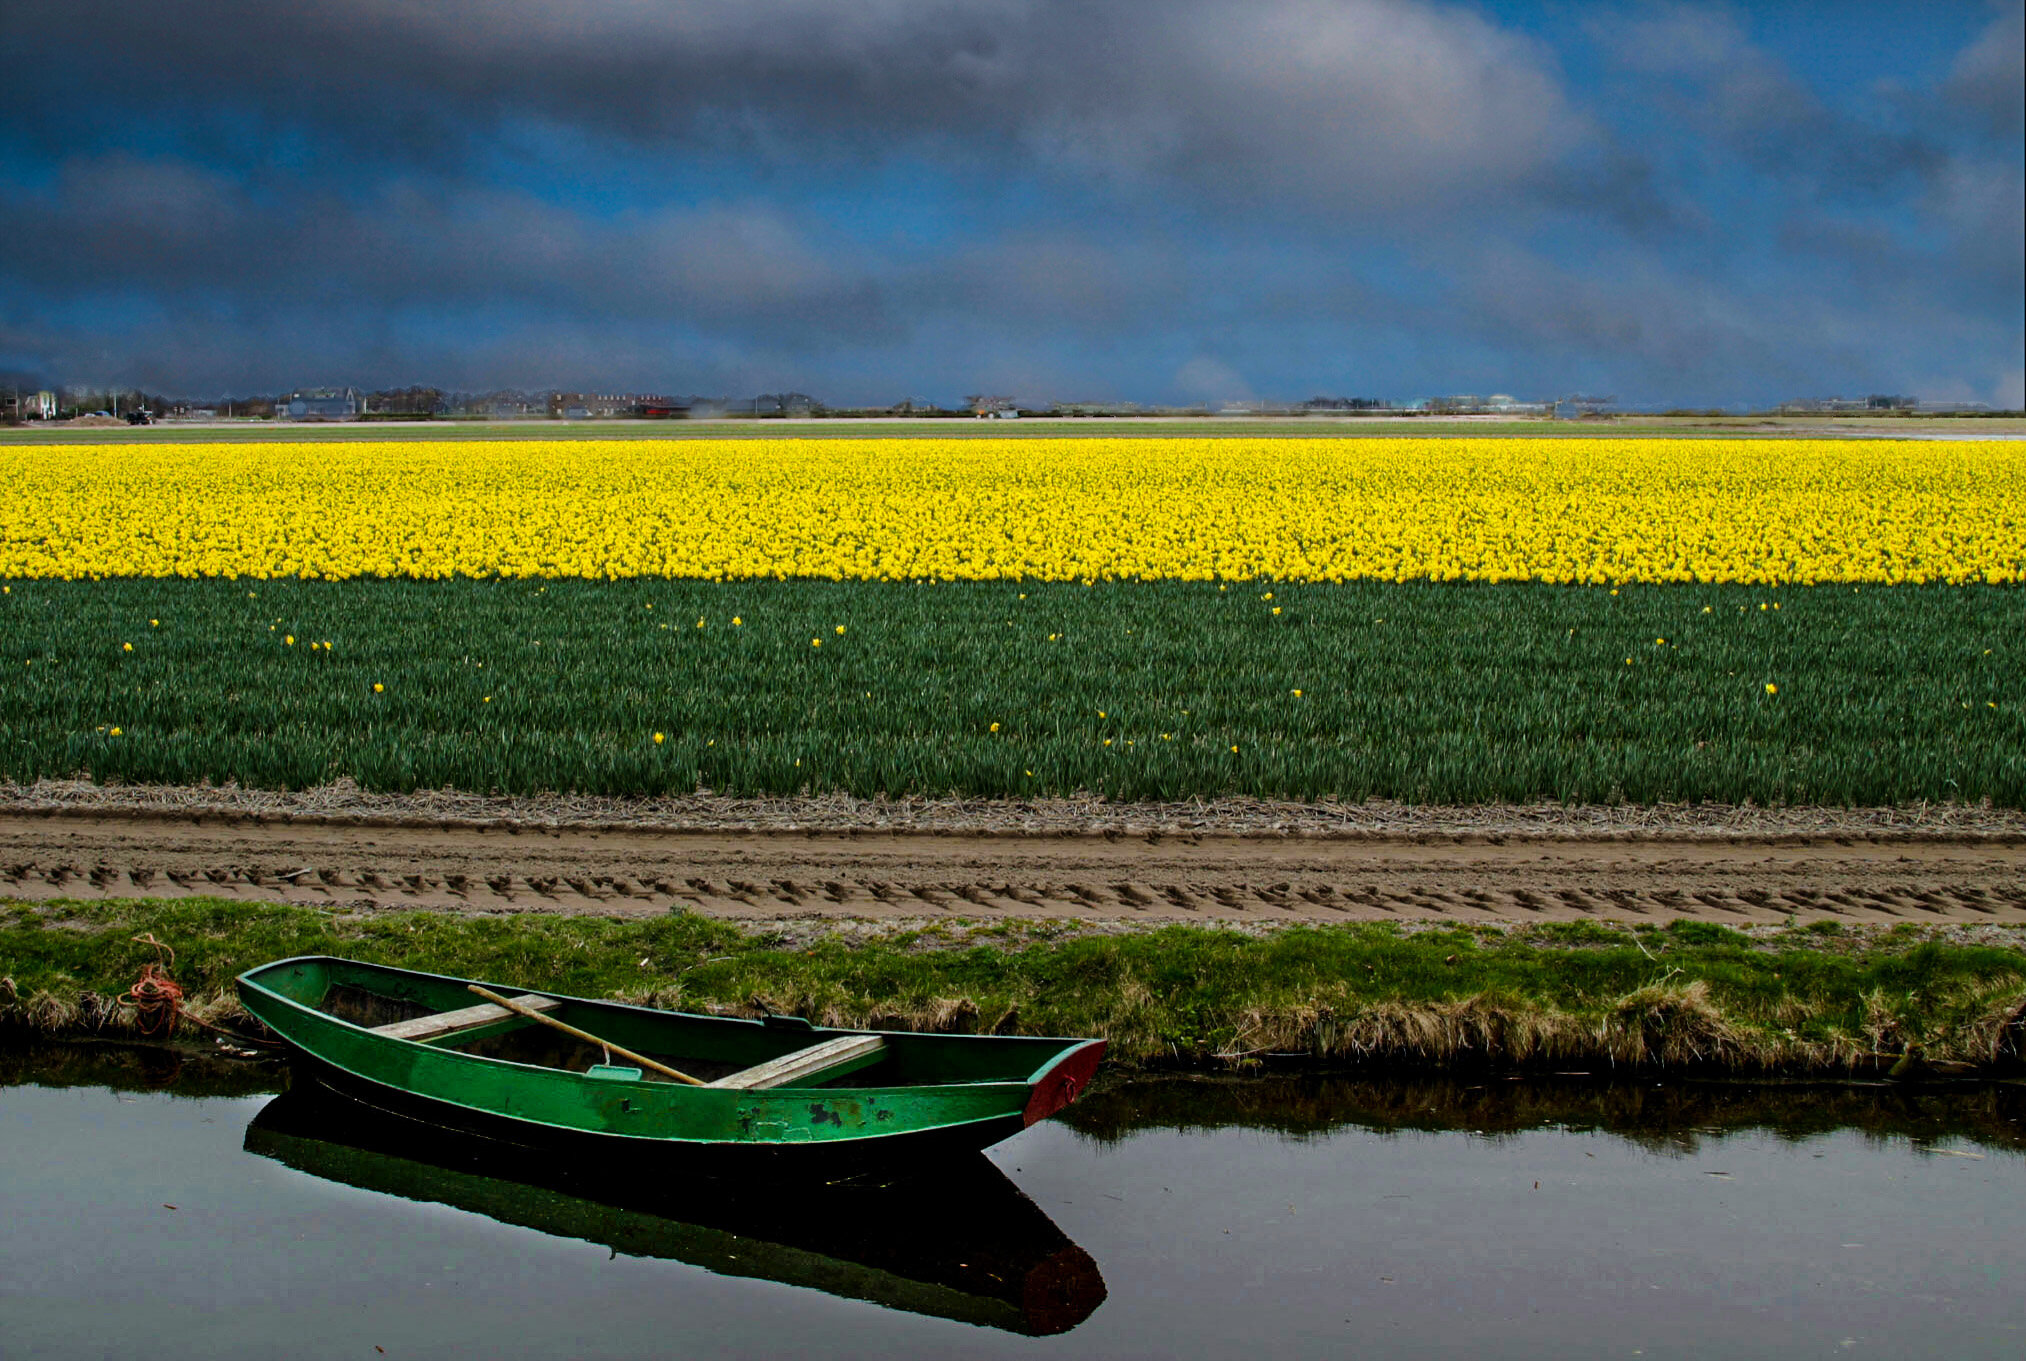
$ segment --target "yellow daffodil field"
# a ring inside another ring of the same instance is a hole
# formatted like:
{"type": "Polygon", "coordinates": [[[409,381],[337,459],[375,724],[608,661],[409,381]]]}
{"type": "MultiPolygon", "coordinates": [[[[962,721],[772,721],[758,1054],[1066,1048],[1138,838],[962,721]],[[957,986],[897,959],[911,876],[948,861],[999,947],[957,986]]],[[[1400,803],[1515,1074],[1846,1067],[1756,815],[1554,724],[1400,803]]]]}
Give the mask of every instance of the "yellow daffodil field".
{"type": "Polygon", "coordinates": [[[1059,439],[505,441],[0,447],[0,578],[195,577],[471,577],[1049,581],[1112,580],[1858,583],[2019,581],[2026,570],[2026,443],[1653,439],[1059,439]]]}
{"type": "Polygon", "coordinates": [[[1192,799],[1230,795],[1468,803],[1542,800],[1888,804],[1967,801],[2026,807],[2026,443],[1783,439],[992,438],[511,440],[0,445],[0,777],[302,788],[350,778],[369,788],[536,792],[1192,799]]]}

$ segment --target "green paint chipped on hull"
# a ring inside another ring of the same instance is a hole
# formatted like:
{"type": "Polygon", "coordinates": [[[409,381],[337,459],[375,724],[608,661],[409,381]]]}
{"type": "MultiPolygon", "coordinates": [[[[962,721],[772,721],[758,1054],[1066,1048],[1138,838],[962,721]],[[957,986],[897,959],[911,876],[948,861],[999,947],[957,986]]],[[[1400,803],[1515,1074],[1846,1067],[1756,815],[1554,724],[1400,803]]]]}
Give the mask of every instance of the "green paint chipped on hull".
{"type": "Polygon", "coordinates": [[[825,1150],[832,1153],[880,1155],[927,1146],[982,1148],[1058,1110],[1086,1088],[1106,1045],[1098,1040],[840,1031],[781,1016],[759,1021],[696,1015],[572,997],[501,983],[485,985],[508,995],[550,996],[562,1004],[547,1014],[608,1041],[711,1080],[847,1034],[882,1033],[886,1048],[873,1064],[814,1085],[750,1091],[588,1073],[604,1057],[599,1050],[519,1017],[422,1042],[374,1033],[377,1025],[472,1006],[471,981],[315,955],[278,961],[240,975],[236,984],[244,1006],[291,1045],[316,1078],[366,1100],[437,1123],[518,1143],[595,1145],[628,1152],[667,1149],[825,1150]]]}

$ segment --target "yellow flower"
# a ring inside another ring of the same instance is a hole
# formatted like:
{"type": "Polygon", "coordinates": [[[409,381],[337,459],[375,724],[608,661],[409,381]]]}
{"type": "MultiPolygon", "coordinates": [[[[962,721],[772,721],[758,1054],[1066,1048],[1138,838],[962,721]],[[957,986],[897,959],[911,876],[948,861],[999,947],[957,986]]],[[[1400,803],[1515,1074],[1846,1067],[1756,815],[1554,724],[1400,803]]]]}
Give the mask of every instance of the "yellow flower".
{"type": "Polygon", "coordinates": [[[1663,646],[1666,644],[1666,640],[1662,637],[1658,637],[1654,640],[1656,646],[1663,646]]]}
{"type": "Polygon", "coordinates": [[[492,696],[488,695],[483,697],[482,703],[488,703],[492,702],[492,696]]]}
{"type": "Polygon", "coordinates": [[[110,727],[110,735],[116,737],[124,735],[121,727],[117,726],[110,727]]]}
{"type": "Polygon", "coordinates": [[[384,692],[384,684],[376,682],[373,686],[373,690],[376,694],[384,692]]]}
{"type": "Polygon", "coordinates": [[[706,624],[706,620],[703,618],[699,618],[696,623],[696,627],[699,629],[705,628],[706,624]]]}
{"type": "Polygon", "coordinates": [[[1764,685],[1765,693],[1770,694],[1777,694],[1778,688],[1776,684],[1768,682],[1764,685]]]}
{"type": "Polygon", "coordinates": [[[989,732],[996,733],[1000,731],[1000,724],[997,722],[992,722],[989,727],[989,732]]]}
{"type": "Polygon", "coordinates": [[[123,650],[126,652],[133,652],[133,645],[129,642],[123,644],[123,650]]]}
{"type": "Polygon", "coordinates": [[[286,645],[293,646],[295,642],[295,637],[291,634],[285,636],[285,641],[286,645]]]}
{"type": "Polygon", "coordinates": [[[1239,747],[1235,744],[1230,747],[1230,751],[1233,753],[1237,753],[1239,751],[1239,747]]]}
{"type": "Polygon", "coordinates": [[[1281,607],[1275,605],[1272,609],[1271,613],[1276,616],[1280,615],[1282,611],[1281,607]]]}
{"type": "Polygon", "coordinates": [[[970,580],[1247,582],[1367,580],[1788,583],[2019,582],[2015,507],[2026,499],[2026,448],[1984,439],[1938,449],[1922,441],[1783,440],[1773,461],[1759,442],[1725,439],[1138,439],[1067,438],[1045,443],[1003,439],[519,441],[304,443],[0,447],[0,580],[113,577],[558,577],[735,581],[788,577],[929,582],[970,580]],[[1261,443],[1284,478],[1260,484],[1261,443]],[[1053,524],[1093,527],[1073,537],[1046,532],[1053,524]]]}
{"type": "Polygon", "coordinates": [[[664,733],[658,731],[653,734],[653,742],[656,744],[663,744],[665,737],[664,733]]]}
{"type": "Polygon", "coordinates": [[[734,616],[731,621],[732,625],[736,627],[742,626],[742,618],[738,616],[734,616]]]}
{"type": "Polygon", "coordinates": [[[1109,747],[1113,745],[1113,739],[1104,739],[1103,744],[1105,747],[1109,747]]]}
{"type": "Polygon", "coordinates": [[[1295,697],[1298,698],[1302,697],[1303,691],[1298,688],[1291,690],[1291,694],[1295,697]]]}
{"type": "Polygon", "coordinates": [[[834,631],[837,635],[841,636],[846,633],[846,627],[842,625],[837,625],[834,631]]]}
{"type": "Polygon", "coordinates": [[[820,648],[822,644],[820,638],[812,638],[810,641],[812,648],[820,648]]]}
{"type": "Polygon", "coordinates": [[[149,620],[151,627],[159,627],[159,619],[152,618],[149,620]]]}

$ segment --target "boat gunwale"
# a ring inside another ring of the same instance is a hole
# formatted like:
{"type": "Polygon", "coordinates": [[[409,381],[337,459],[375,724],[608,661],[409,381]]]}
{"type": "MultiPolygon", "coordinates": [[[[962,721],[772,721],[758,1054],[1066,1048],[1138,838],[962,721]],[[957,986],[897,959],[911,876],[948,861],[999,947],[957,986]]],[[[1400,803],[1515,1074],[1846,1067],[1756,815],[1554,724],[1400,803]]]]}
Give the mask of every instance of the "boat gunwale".
{"type": "MultiPolygon", "coordinates": [[[[677,1018],[723,1025],[765,1027],[765,1021],[670,1010],[617,1001],[585,998],[532,987],[498,984],[425,971],[319,954],[287,957],[242,972],[234,979],[237,986],[250,986],[277,1004],[322,1021],[341,1025],[385,1043],[410,1045],[474,1062],[539,1073],[566,1072],[585,1081],[598,1081],[605,1086],[631,1086],[654,1090],[688,1090],[683,1084],[646,1082],[643,1078],[628,1082],[589,1078],[566,1069],[477,1054],[384,1034],[285,996],[259,981],[259,975],[294,964],[341,964],[455,984],[518,988],[521,993],[599,1007],[635,1012],[657,1018],[677,1018]]],[[[927,1091],[1000,1087],[1036,1087],[1057,1067],[1091,1045],[1106,1043],[1100,1039],[1049,1036],[937,1035],[938,1040],[990,1041],[1017,1038],[1022,1041],[1055,1042],[1063,1047],[1026,1078],[975,1082],[932,1083],[895,1087],[783,1087],[767,1089],[772,1094],[815,1094],[826,1096],[867,1093],[922,1093],[927,1091]]],[[[838,1036],[855,1035],[914,1038],[921,1032],[823,1027],[809,1025],[810,1033],[829,1031],[838,1036]]],[[[616,1135],[611,1137],[648,1138],[650,1142],[668,1142],[645,1136],[616,1135]]],[[[320,1062],[331,1063],[331,1059],[312,1053],[320,1062]]],[[[352,1074],[366,1081],[378,1081],[363,1074],[352,1074]]],[[[431,1100],[449,1100],[431,1095],[431,1100]]]]}

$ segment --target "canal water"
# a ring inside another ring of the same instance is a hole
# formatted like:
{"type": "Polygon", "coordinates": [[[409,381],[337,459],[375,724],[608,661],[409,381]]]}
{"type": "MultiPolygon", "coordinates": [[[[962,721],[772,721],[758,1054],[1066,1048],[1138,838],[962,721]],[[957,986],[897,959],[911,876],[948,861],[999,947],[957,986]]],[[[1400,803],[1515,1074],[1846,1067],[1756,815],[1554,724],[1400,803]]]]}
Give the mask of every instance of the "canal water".
{"type": "Polygon", "coordinates": [[[943,1357],[2004,1357],[2026,1356],[2026,1087],[1785,1087],[1559,1080],[1165,1079],[1117,1082],[969,1164],[792,1190],[486,1155],[284,1085],[277,1069],[68,1046],[0,1054],[0,1353],[8,1357],[943,1357]]]}

